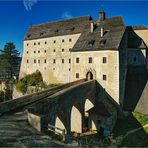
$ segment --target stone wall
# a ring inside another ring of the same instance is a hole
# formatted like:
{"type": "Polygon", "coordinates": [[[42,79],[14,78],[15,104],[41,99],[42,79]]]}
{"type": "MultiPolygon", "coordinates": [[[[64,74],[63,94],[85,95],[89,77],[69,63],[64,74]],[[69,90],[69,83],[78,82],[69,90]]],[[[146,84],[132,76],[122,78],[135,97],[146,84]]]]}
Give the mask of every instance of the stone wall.
{"type": "Polygon", "coordinates": [[[93,79],[96,79],[109,94],[112,97],[119,103],[119,52],[117,51],[105,50],[102,51],[96,51],[88,52],[90,51],[80,52],[73,52],[71,56],[72,56],[71,73],[71,79],[72,81],[83,78],[86,78],[88,72],[91,72],[93,75],[93,79]],[[106,59],[106,63],[103,63],[103,57],[107,58],[106,59]],[[92,57],[92,63],[89,63],[89,58],[92,57]],[[76,58],[79,58],[79,63],[76,63],[76,58]],[[103,80],[103,75],[106,75],[106,80],[103,80]],[[76,73],[80,74],[79,75],[79,78],[76,78],[76,73]]]}
{"type": "Polygon", "coordinates": [[[71,54],[69,51],[74,45],[78,39],[80,35],[81,34],[75,34],[71,35],[67,35],[54,37],[40,39],[24,41],[24,48],[22,61],[21,66],[20,74],[20,78],[24,77],[25,75],[30,74],[38,70],[42,73],[43,77],[43,80],[48,83],[67,83],[71,81],[70,79],[71,71],[71,54]]]}

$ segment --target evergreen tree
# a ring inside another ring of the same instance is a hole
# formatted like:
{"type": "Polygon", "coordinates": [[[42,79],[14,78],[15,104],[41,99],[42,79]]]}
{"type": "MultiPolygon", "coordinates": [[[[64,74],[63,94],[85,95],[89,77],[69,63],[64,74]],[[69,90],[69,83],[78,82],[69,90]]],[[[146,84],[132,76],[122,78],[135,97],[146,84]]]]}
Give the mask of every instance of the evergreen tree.
{"type": "Polygon", "coordinates": [[[15,69],[18,63],[18,59],[19,53],[17,49],[16,49],[14,44],[11,42],[7,43],[5,44],[7,45],[5,45],[3,50],[0,50],[1,52],[1,62],[0,71],[5,74],[8,75],[9,73],[9,77],[12,78],[15,71],[15,69]]]}

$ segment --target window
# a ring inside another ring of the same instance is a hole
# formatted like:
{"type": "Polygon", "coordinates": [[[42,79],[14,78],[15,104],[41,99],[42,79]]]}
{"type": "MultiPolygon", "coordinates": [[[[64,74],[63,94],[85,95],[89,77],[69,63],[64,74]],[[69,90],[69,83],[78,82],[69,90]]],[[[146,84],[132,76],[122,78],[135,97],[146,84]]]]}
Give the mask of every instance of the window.
{"type": "Polygon", "coordinates": [[[71,51],[71,48],[69,48],[69,51],[71,51]]]}
{"type": "Polygon", "coordinates": [[[53,53],[54,52],[57,50],[53,49],[53,53]]]}
{"type": "Polygon", "coordinates": [[[73,39],[69,39],[69,42],[73,41],[71,40],[73,39]]]}
{"type": "Polygon", "coordinates": [[[36,63],[36,59],[34,59],[34,63],[36,63]]]}
{"type": "Polygon", "coordinates": [[[33,44],[36,45],[36,43],[33,44]]]}
{"type": "Polygon", "coordinates": [[[58,33],[60,31],[57,29],[56,28],[55,33],[58,33]]]}
{"type": "Polygon", "coordinates": [[[56,43],[56,40],[54,40],[54,43],[56,43]]]}
{"type": "Polygon", "coordinates": [[[46,50],[43,51],[46,53],[46,50]]]}
{"type": "Polygon", "coordinates": [[[64,63],[64,59],[62,59],[62,63],[64,63]]]}
{"type": "Polygon", "coordinates": [[[107,76],[103,74],[103,80],[107,80],[107,76]]]}
{"type": "Polygon", "coordinates": [[[71,59],[69,59],[69,63],[71,63],[71,59]]]}
{"type": "Polygon", "coordinates": [[[134,56],[133,61],[136,62],[137,60],[136,56],[135,58],[134,56]]]}
{"type": "Polygon", "coordinates": [[[90,40],[88,43],[89,46],[93,46],[95,44],[95,40],[90,40]]]}
{"type": "Polygon", "coordinates": [[[40,51],[37,52],[40,53],[40,51]]]}
{"type": "Polygon", "coordinates": [[[47,44],[46,40],[45,43],[46,44],[47,44]]]}
{"type": "Polygon", "coordinates": [[[27,46],[29,46],[29,43],[27,43],[27,46]]]}
{"type": "Polygon", "coordinates": [[[79,63],[79,58],[77,56],[76,61],[76,63],[79,63]]]}
{"type": "Polygon", "coordinates": [[[62,39],[62,42],[64,42],[64,39],[62,39]]]}
{"type": "Polygon", "coordinates": [[[69,72],[71,70],[69,67],[69,72]]]}
{"type": "Polygon", "coordinates": [[[62,49],[62,52],[64,52],[64,49],[62,49]]]}
{"type": "Polygon", "coordinates": [[[54,58],[53,61],[54,65],[56,62],[56,60],[54,58]]]}
{"type": "Polygon", "coordinates": [[[30,52],[27,51],[26,53],[28,54],[30,52]]]}
{"type": "Polygon", "coordinates": [[[38,42],[38,45],[40,45],[40,42],[38,42]]]}
{"type": "Polygon", "coordinates": [[[27,37],[30,38],[31,36],[31,34],[28,34],[27,37]]]}
{"type": "Polygon", "coordinates": [[[40,35],[41,36],[45,33],[41,32],[40,35]]]}
{"type": "Polygon", "coordinates": [[[40,63],[40,60],[38,60],[38,63],[40,63]]]}
{"type": "Polygon", "coordinates": [[[33,52],[36,53],[36,51],[33,52]]]}
{"type": "Polygon", "coordinates": [[[89,61],[87,62],[92,63],[92,57],[89,57],[89,61]]]}
{"type": "Polygon", "coordinates": [[[46,59],[44,59],[44,63],[46,63],[46,59]]]}
{"type": "Polygon", "coordinates": [[[76,73],[76,78],[79,78],[79,73],[76,73]]]}
{"type": "Polygon", "coordinates": [[[55,68],[52,69],[55,70],[55,68]]]}
{"type": "Polygon", "coordinates": [[[29,60],[27,58],[27,63],[29,63],[29,60]]]}
{"type": "Polygon", "coordinates": [[[103,63],[107,63],[107,58],[105,57],[103,57],[103,63]]]}

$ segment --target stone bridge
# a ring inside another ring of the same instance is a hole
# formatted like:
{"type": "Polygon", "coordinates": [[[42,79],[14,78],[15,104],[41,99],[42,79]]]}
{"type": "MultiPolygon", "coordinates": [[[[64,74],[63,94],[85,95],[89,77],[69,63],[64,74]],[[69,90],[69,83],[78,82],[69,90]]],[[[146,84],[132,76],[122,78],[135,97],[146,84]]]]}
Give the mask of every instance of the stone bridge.
{"type": "Polygon", "coordinates": [[[80,133],[84,132],[88,130],[93,130],[98,131],[101,129],[111,132],[116,122],[117,117],[123,116],[119,106],[96,80],[87,81],[84,79],[76,81],[66,84],[50,89],[37,93],[29,95],[13,100],[5,102],[0,104],[0,112],[1,116],[5,116],[5,114],[11,114],[13,117],[13,114],[21,111],[28,110],[27,115],[28,113],[28,121],[30,125],[36,129],[41,132],[47,132],[48,128],[48,124],[57,128],[64,130],[66,134],[70,134],[73,132],[80,133]]]}
{"type": "Polygon", "coordinates": [[[111,132],[116,122],[117,116],[121,116],[121,111],[119,106],[107,93],[96,80],[92,80],[90,81],[84,82],[70,87],[60,91],[50,96],[45,99],[40,101],[33,105],[28,109],[28,120],[31,125],[39,131],[47,131],[48,124],[52,125],[58,128],[65,130],[66,134],[71,134],[72,132],[81,133],[86,131],[87,130],[93,130],[97,131],[101,128],[111,132]]]}

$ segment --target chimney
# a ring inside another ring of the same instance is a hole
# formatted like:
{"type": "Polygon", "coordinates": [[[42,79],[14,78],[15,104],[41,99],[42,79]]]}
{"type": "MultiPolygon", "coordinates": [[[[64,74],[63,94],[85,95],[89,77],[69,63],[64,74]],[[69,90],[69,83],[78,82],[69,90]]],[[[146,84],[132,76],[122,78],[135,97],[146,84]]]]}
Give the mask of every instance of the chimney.
{"type": "Polygon", "coordinates": [[[105,13],[103,9],[101,9],[101,11],[99,13],[99,17],[100,21],[104,21],[106,18],[105,17],[105,13]]]}
{"type": "Polygon", "coordinates": [[[101,37],[103,37],[104,33],[104,29],[105,28],[101,27],[101,37]]]}
{"type": "Polygon", "coordinates": [[[94,30],[94,25],[92,21],[91,24],[91,34],[94,30]]]}

